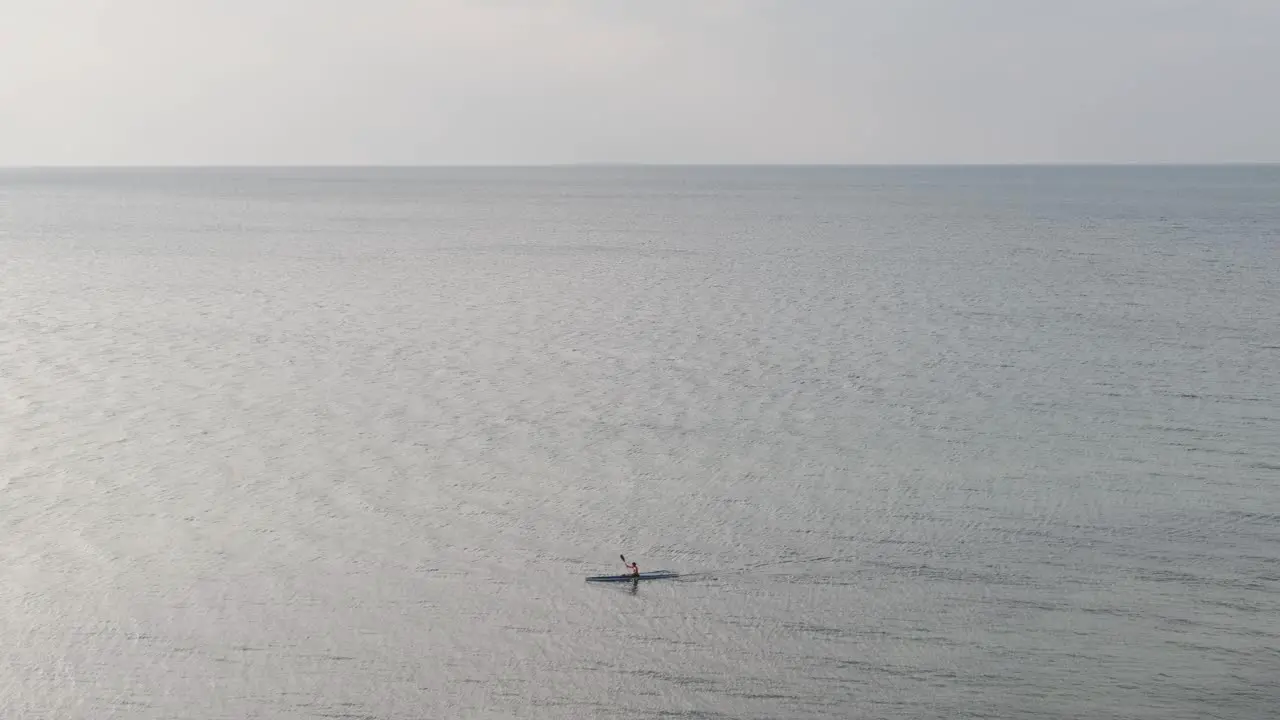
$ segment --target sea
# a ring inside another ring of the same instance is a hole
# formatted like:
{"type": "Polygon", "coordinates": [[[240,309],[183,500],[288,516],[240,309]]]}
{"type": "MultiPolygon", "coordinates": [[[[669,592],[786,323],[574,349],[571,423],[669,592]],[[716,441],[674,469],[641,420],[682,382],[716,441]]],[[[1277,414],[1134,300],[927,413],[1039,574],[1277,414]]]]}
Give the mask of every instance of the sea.
{"type": "Polygon", "coordinates": [[[1280,166],[313,168],[5,169],[0,181],[0,716],[17,719],[818,718],[1254,719],[1280,717],[1280,166]],[[642,569],[681,572],[675,580],[597,585],[585,577],[623,572],[622,555],[642,569]]]}

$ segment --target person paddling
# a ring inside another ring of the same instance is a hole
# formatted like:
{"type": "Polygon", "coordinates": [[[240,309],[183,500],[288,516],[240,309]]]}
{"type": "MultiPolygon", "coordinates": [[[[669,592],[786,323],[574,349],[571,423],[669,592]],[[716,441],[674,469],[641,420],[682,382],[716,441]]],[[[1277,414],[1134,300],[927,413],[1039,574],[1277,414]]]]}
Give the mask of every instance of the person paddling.
{"type": "Polygon", "coordinates": [[[626,561],[625,556],[621,555],[620,556],[624,564],[630,571],[630,575],[633,577],[638,577],[640,573],[638,568],[638,564],[634,562],[630,562],[626,561]]]}

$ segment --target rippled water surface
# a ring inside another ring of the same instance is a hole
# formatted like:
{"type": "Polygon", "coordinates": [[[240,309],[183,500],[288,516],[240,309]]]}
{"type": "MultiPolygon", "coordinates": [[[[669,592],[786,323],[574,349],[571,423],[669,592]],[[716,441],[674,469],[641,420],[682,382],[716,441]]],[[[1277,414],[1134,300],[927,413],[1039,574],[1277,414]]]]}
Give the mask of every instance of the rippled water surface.
{"type": "Polygon", "coordinates": [[[1280,692],[1280,168],[1238,168],[311,170],[0,171],[0,715],[16,718],[959,718],[1275,718],[1280,692]],[[618,554],[684,578],[618,587],[587,585],[584,576],[623,570],[618,554]]]}

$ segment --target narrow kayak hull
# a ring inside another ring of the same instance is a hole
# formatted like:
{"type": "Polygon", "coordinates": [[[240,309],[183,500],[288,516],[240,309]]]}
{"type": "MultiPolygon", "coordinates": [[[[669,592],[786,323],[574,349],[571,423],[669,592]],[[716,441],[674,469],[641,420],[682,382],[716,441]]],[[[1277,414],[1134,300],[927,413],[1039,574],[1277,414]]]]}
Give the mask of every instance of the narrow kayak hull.
{"type": "Polygon", "coordinates": [[[645,572],[638,575],[620,575],[594,576],[585,578],[589,582],[629,582],[641,580],[655,580],[676,578],[680,575],[674,571],[660,570],[659,571],[645,572]]]}

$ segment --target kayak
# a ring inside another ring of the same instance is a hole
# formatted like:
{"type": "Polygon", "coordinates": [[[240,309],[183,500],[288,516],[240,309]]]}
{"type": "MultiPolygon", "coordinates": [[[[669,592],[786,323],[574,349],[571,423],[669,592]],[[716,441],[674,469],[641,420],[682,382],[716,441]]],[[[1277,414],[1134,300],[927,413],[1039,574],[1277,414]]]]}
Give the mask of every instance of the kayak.
{"type": "Polygon", "coordinates": [[[679,573],[667,570],[660,570],[658,571],[644,572],[637,575],[628,574],[622,575],[592,576],[585,579],[589,582],[626,582],[644,580],[650,580],[671,579],[679,577],[679,573]]]}

